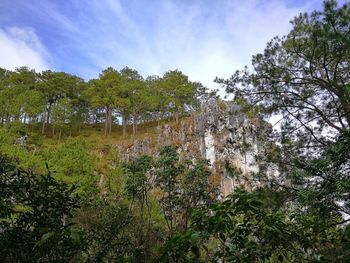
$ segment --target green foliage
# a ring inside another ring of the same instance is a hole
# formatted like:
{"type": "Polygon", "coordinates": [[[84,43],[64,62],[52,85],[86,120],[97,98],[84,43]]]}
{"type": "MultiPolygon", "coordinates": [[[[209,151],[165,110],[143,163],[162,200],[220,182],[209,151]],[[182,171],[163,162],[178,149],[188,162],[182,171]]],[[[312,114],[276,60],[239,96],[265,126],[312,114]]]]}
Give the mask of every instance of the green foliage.
{"type": "MultiPolygon", "coordinates": [[[[349,149],[350,101],[348,96],[349,70],[349,48],[350,44],[348,36],[350,16],[350,9],[348,3],[338,7],[337,1],[324,1],[324,9],[307,14],[301,14],[292,21],[293,27],[287,37],[271,39],[263,53],[253,56],[251,73],[247,68],[236,72],[229,80],[217,79],[228,91],[235,94],[235,100],[243,102],[245,106],[253,105],[259,114],[269,115],[276,114],[281,117],[280,146],[268,149],[266,156],[269,160],[279,164],[281,174],[291,180],[281,184],[277,182],[278,186],[284,189],[284,198],[277,210],[270,210],[273,224],[268,221],[268,210],[257,208],[253,215],[249,211],[249,199],[243,201],[244,207],[239,208],[237,199],[234,207],[226,206],[227,211],[215,218],[215,210],[208,214],[209,219],[203,226],[212,224],[216,219],[219,226],[228,222],[234,222],[230,229],[250,233],[242,237],[241,232],[232,233],[242,239],[235,240],[233,249],[239,244],[237,252],[226,246],[227,241],[221,240],[225,248],[220,256],[226,252],[243,258],[235,258],[237,262],[266,260],[268,262],[285,261],[300,262],[304,261],[321,262],[347,262],[349,253],[347,245],[349,206],[348,194],[350,190],[349,178],[349,149]],[[291,247],[276,235],[275,228],[292,242],[291,247]],[[239,226],[236,216],[238,211],[240,220],[245,219],[245,224],[239,226]],[[268,242],[264,234],[274,234],[268,242]],[[274,247],[274,240],[282,247],[274,247]],[[256,247],[249,252],[250,244],[256,247]],[[276,255],[276,251],[281,251],[283,255],[276,255]],[[263,242],[265,253],[261,253],[263,242]],[[252,234],[259,234],[250,240],[252,234]],[[255,222],[263,222],[265,226],[259,224],[255,222]],[[250,253],[242,254],[245,250],[250,253]]],[[[222,231],[224,238],[230,237],[230,231],[222,231]]],[[[220,210],[224,208],[219,204],[220,210]]]]}
{"type": "Polygon", "coordinates": [[[146,86],[146,90],[150,96],[148,97],[147,101],[148,107],[148,111],[153,112],[155,112],[157,116],[156,117],[158,121],[162,118],[162,116],[166,114],[168,105],[169,105],[170,99],[170,94],[165,91],[165,87],[164,87],[162,78],[161,78],[157,76],[151,76],[147,78],[145,82],[146,86]]]}
{"type": "Polygon", "coordinates": [[[176,215],[178,212],[180,200],[180,188],[177,182],[178,177],[182,174],[184,168],[182,164],[177,161],[179,161],[178,156],[174,147],[170,146],[166,146],[161,149],[159,155],[159,159],[157,164],[156,179],[156,183],[162,191],[164,193],[159,200],[161,208],[167,223],[168,227],[171,232],[173,231],[176,224],[176,215]]]}
{"type": "Polygon", "coordinates": [[[87,90],[86,91],[85,95],[89,100],[92,106],[96,108],[102,107],[105,111],[105,134],[109,133],[111,132],[112,118],[112,111],[116,108],[117,100],[117,95],[122,83],[122,79],[120,73],[112,68],[110,67],[102,71],[98,79],[91,80],[87,90]]]}
{"type": "Polygon", "coordinates": [[[189,230],[184,233],[179,233],[174,235],[170,238],[167,241],[160,249],[160,255],[152,262],[174,262],[178,263],[187,262],[201,262],[200,258],[199,241],[200,237],[198,233],[189,230]]]}
{"type": "Polygon", "coordinates": [[[298,145],[287,145],[285,150],[289,152],[294,151],[294,155],[300,155],[315,151],[316,147],[323,147],[331,142],[325,134],[331,133],[336,134],[343,129],[349,129],[350,121],[350,98],[347,91],[347,86],[350,80],[349,70],[350,42],[348,36],[350,16],[350,9],[348,4],[338,7],[336,1],[324,1],[324,11],[315,11],[310,14],[301,14],[292,21],[293,27],[289,34],[282,38],[276,37],[269,42],[263,53],[253,56],[252,64],[254,71],[250,72],[247,68],[236,72],[229,80],[217,79],[217,82],[223,84],[228,92],[233,92],[238,100],[243,97],[249,104],[260,107],[263,112],[268,115],[272,113],[280,115],[284,120],[280,123],[282,127],[282,138],[283,142],[290,140],[300,140],[298,145]]]}
{"type": "Polygon", "coordinates": [[[347,246],[348,242],[347,234],[348,228],[340,229],[329,225],[330,222],[316,215],[297,213],[271,206],[270,202],[276,203],[266,191],[249,193],[237,189],[223,202],[209,206],[209,209],[196,210],[192,215],[192,224],[187,232],[177,234],[170,238],[161,249],[160,260],[164,262],[215,262],[219,261],[230,262],[346,262],[346,258],[349,254],[347,246]]]}
{"type": "Polygon", "coordinates": [[[21,101],[21,106],[22,106],[21,110],[26,114],[27,114],[29,119],[32,119],[42,113],[44,109],[44,97],[41,91],[35,90],[27,90],[22,93],[18,96],[21,101]]]}
{"type": "Polygon", "coordinates": [[[15,166],[6,156],[0,155],[0,172],[0,227],[1,231],[0,236],[1,241],[0,246],[0,257],[2,262],[62,262],[72,259],[80,244],[80,235],[70,222],[73,210],[78,208],[78,203],[77,198],[74,193],[75,189],[62,182],[55,180],[49,173],[45,175],[38,175],[22,171],[16,171],[15,166]]]}
{"type": "Polygon", "coordinates": [[[73,108],[69,99],[67,98],[63,98],[57,103],[53,106],[52,113],[52,121],[53,125],[58,127],[59,129],[59,139],[61,136],[61,131],[65,124],[65,123],[69,122],[70,119],[73,115],[73,108]]]}
{"type": "Polygon", "coordinates": [[[160,206],[167,222],[168,227],[171,233],[175,230],[184,231],[187,229],[191,210],[195,208],[204,207],[215,201],[218,189],[210,184],[209,179],[211,172],[208,167],[208,161],[196,160],[194,164],[190,160],[184,161],[180,161],[175,148],[171,146],[165,146],[160,151],[155,171],[156,175],[156,185],[162,190],[162,194],[159,200],[160,206]]]}
{"type": "Polygon", "coordinates": [[[5,129],[10,135],[15,136],[23,136],[28,134],[29,132],[28,126],[23,123],[20,121],[14,121],[4,126],[5,129]]]}
{"type": "Polygon", "coordinates": [[[302,184],[300,192],[298,194],[300,202],[309,209],[311,213],[321,213],[323,217],[332,219],[337,223],[342,220],[340,216],[341,214],[350,215],[350,200],[348,194],[350,190],[350,168],[349,164],[350,156],[350,133],[348,130],[344,130],[333,144],[324,151],[322,152],[321,156],[309,162],[305,170],[299,173],[297,178],[299,179],[302,184]]]}
{"type": "Polygon", "coordinates": [[[209,179],[212,173],[209,169],[209,164],[207,160],[198,160],[193,166],[189,168],[186,174],[181,183],[182,193],[182,199],[185,204],[187,204],[188,208],[193,208],[197,207],[201,205],[206,205],[216,199],[217,191],[219,189],[216,189],[210,184],[209,179]]]}
{"type": "Polygon", "coordinates": [[[202,84],[190,82],[187,76],[177,70],[166,72],[164,77],[152,76],[145,80],[136,70],[126,67],[119,71],[113,68],[109,67],[102,71],[98,78],[85,82],[79,77],[63,72],[54,72],[49,70],[38,73],[25,67],[11,71],[0,69],[0,123],[4,124],[19,121],[24,123],[35,124],[41,123],[41,132],[46,135],[50,131],[59,138],[69,129],[69,134],[79,131],[84,124],[105,122],[105,135],[112,133],[112,126],[122,119],[123,125],[123,135],[126,137],[127,125],[132,124],[134,137],[137,131],[137,126],[144,121],[160,120],[173,114],[176,118],[199,106],[199,99],[204,99],[211,96],[202,84]]]}
{"type": "Polygon", "coordinates": [[[91,176],[93,173],[93,166],[94,168],[93,158],[89,152],[89,146],[83,138],[78,137],[76,138],[69,138],[65,143],[61,145],[50,154],[51,155],[49,159],[50,163],[49,164],[53,163],[51,167],[55,172],[59,172],[67,176],[71,176],[75,175],[80,176],[91,176]]]}
{"type": "Polygon", "coordinates": [[[209,210],[204,213],[200,211],[194,215],[194,227],[197,228],[218,239],[218,247],[214,255],[214,258],[232,262],[261,262],[276,256],[282,258],[289,257],[290,254],[301,262],[302,258],[299,255],[303,247],[298,247],[296,241],[298,237],[298,232],[287,219],[287,214],[280,211],[275,211],[269,208],[263,201],[260,196],[254,193],[249,193],[237,190],[226,200],[219,204],[211,206],[209,210]]]}
{"type": "Polygon", "coordinates": [[[89,151],[90,151],[90,147],[84,139],[80,137],[70,138],[64,143],[55,148],[50,149],[43,153],[46,159],[50,169],[53,171],[55,177],[65,181],[76,185],[81,193],[85,192],[85,195],[91,191],[97,191],[96,183],[97,179],[94,175],[94,171],[95,167],[94,163],[95,159],[94,158],[89,151]]]}
{"type": "Polygon", "coordinates": [[[151,186],[149,185],[147,176],[150,176],[149,172],[152,167],[152,161],[153,161],[151,157],[146,155],[142,155],[132,162],[125,165],[125,169],[128,176],[125,187],[126,193],[130,198],[139,200],[142,204],[147,201],[147,196],[151,186]]]}
{"type": "Polygon", "coordinates": [[[169,239],[161,249],[161,259],[165,262],[206,262],[210,261],[217,262],[218,260],[230,262],[347,262],[350,252],[348,248],[349,240],[348,235],[349,227],[348,222],[349,210],[348,195],[350,188],[348,183],[349,169],[350,136],[348,131],[343,131],[337,140],[307,164],[303,171],[297,170],[300,184],[293,187],[286,187],[284,191],[271,188],[263,188],[253,192],[246,192],[238,189],[222,202],[205,207],[195,207],[191,216],[191,224],[187,232],[178,233],[169,239]],[[200,240],[195,243],[191,242],[191,235],[195,235],[200,240]]]}
{"type": "Polygon", "coordinates": [[[32,142],[27,140],[27,127],[23,125],[24,124],[15,122],[10,128],[8,125],[7,129],[0,129],[0,153],[4,154],[13,159],[17,163],[18,167],[23,169],[28,170],[43,172],[45,171],[45,163],[43,159],[40,155],[34,154],[30,151],[30,147],[35,147],[32,142]],[[20,145],[18,139],[22,137],[23,139],[24,137],[25,145],[20,145]]]}
{"type": "Polygon", "coordinates": [[[86,222],[85,228],[87,228],[85,249],[82,251],[78,262],[131,262],[132,255],[134,251],[130,236],[128,234],[128,228],[131,223],[131,213],[125,205],[120,206],[100,199],[97,199],[93,204],[84,208],[82,213],[88,213],[83,217],[87,217],[88,222],[86,222]]]}
{"type": "Polygon", "coordinates": [[[165,73],[163,77],[164,83],[164,90],[169,94],[170,102],[169,106],[171,112],[178,114],[184,113],[186,106],[190,107],[196,102],[195,98],[196,92],[196,86],[188,80],[188,77],[178,70],[172,70],[174,71],[169,71],[165,73]]]}
{"type": "MultiPolygon", "coordinates": [[[[110,67],[102,71],[98,78],[85,83],[81,78],[62,72],[46,71],[39,73],[24,67],[11,71],[0,68],[0,238],[0,262],[350,262],[350,203],[349,156],[350,150],[349,41],[350,9],[348,4],[338,7],[336,1],[324,1],[324,10],[300,15],[293,20],[293,28],[287,36],[270,40],[263,54],[252,56],[253,71],[239,70],[228,80],[216,80],[236,95],[234,101],[249,118],[259,127],[256,117],[278,115],[282,117],[279,144],[270,143],[260,160],[272,162],[279,165],[282,180],[272,181],[270,186],[249,192],[238,189],[223,200],[218,200],[218,189],[209,182],[212,172],[208,162],[191,156],[188,161],[172,146],[166,146],[153,156],[143,155],[135,157],[124,163],[114,152],[113,145],[121,139],[123,147],[131,142],[125,134],[130,123],[133,127],[133,140],[141,123],[155,120],[160,121],[171,116],[176,119],[198,108],[200,101],[216,96],[215,92],[209,92],[202,84],[190,81],[180,70],[167,71],[163,77],[153,76],[144,79],[136,70],[126,67],[119,71],[110,67]],[[104,121],[106,138],[98,138],[90,133],[95,128],[101,129],[104,121]],[[119,130],[118,123],[121,117],[123,124],[123,137],[111,130],[119,130]],[[44,175],[46,161],[52,173],[44,175]],[[86,139],[81,136],[73,139],[72,135],[92,136],[86,139]],[[78,208],[77,192],[82,193],[78,208]],[[40,125],[43,135],[39,135],[40,125]]],[[[235,181],[239,175],[227,162],[224,167],[235,181]]],[[[251,146],[244,142],[243,151],[251,146]]],[[[266,171],[260,168],[260,176],[266,171]]],[[[218,107],[226,107],[224,102],[218,107]]]]}

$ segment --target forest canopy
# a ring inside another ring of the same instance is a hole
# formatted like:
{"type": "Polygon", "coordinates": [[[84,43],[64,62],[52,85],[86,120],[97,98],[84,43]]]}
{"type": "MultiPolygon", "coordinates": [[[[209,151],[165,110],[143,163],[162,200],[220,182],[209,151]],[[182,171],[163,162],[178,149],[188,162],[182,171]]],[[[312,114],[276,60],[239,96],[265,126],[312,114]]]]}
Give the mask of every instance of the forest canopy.
{"type": "Polygon", "coordinates": [[[41,123],[43,133],[47,131],[49,126],[61,136],[63,127],[68,125],[70,131],[85,124],[95,124],[103,122],[105,125],[104,130],[105,134],[111,133],[113,123],[117,123],[122,120],[124,134],[129,123],[133,125],[133,134],[137,133],[137,124],[147,121],[159,120],[166,117],[172,117],[177,118],[198,108],[200,99],[215,95],[215,92],[210,92],[201,84],[197,82],[192,82],[179,69],[166,72],[163,77],[153,76],[144,79],[136,70],[126,67],[119,71],[110,67],[102,71],[98,78],[85,81],[81,78],[65,72],[54,72],[49,70],[40,72],[24,67],[12,71],[0,68],[0,123],[5,124],[14,121],[19,121],[30,124],[41,123]]]}

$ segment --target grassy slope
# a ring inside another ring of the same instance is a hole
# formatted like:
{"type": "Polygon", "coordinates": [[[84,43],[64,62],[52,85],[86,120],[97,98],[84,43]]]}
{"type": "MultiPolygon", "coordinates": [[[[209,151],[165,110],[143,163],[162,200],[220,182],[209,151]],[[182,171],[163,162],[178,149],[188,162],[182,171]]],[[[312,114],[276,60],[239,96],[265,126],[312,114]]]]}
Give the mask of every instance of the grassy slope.
{"type": "MultiPolygon", "coordinates": [[[[43,173],[46,169],[44,164],[47,160],[48,153],[53,152],[66,144],[71,138],[76,138],[87,143],[90,153],[94,159],[94,169],[97,174],[102,174],[107,175],[113,161],[116,161],[116,145],[120,145],[124,148],[131,146],[135,140],[143,139],[146,135],[152,138],[152,141],[156,141],[157,135],[157,122],[149,122],[139,125],[137,133],[134,137],[132,134],[132,127],[128,126],[126,137],[122,133],[122,127],[118,125],[112,126],[112,133],[106,136],[104,135],[103,124],[86,125],[78,132],[71,133],[67,126],[63,130],[62,138],[58,140],[57,136],[53,135],[51,127],[49,127],[45,135],[41,134],[41,124],[31,125],[27,125],[20,123],[12,123],[6,126],[0,127],[0,152],[8,155],[18,160],[22,168],[36,170],[43,173]],[[16,140],[25,134],[28,136],[26,140],[26,147],[22,148],[17,145],[16,140]]],[[[171,125],[176,125],[171,121],[165,121],[161,124],[167,123],[171,125]]]]}
{"type": "MultiPolygon", "coordinates": [[[[122,127],[119,125],[113,125],[111,134],[105,136],[103,124],[86,125],[79,131],[70,132],[68,127],[63,127],[61,140],[52,133],[52,127],[48,127],[46,134],[41,134],[41,124],[29,125],[19,123],[12,123],[6,126],[0,127],[0,152],[18,160],[19,167],[27,170],[29,169],[44,174],[46,171],[45,163],[57,178],[76,185],[81,186],[82,193],[87,188],[103,192],[107,190],[111,190],[115,192],[121,192],[123,187],[123,183],[125,176],[121,167],[122,158],[118,157],[117,145],[125,149],[133,145],[135,140],[141,140],[146,136],[151,139],[151,148],[156,147],[155,143],[158,137],[157,126],[157,122],[149,122],[139,125],[137,133],[134,137],[132,134],[132,126],[128,126],[126,137],[122,133],[122,127]],[[25,134],[28,135],[25,148],[21,148],[16,144],[16,140],[25,134]]],[[[190,117],[183,117],[178,124],[171,120],[162,120],[161,126],[167,124],[177,129],[181,129],[181,123],[192,122],[190,117]]]]}
{"type": "MultiPolygon", "coordinates": [[[[87,197],[96,195],[91,193],[108,191],[118,202],[128,203],[124,191],[125,175],[121,167],[121,163],[116,154],[116,145],[120,145],[124,148],[131,146],[135,140],[141,140],[146,136],[151,137],[153,142],[157,142],[157,122],[149,122],[139,126],[137,134],[133,137],[131,125],[128,128],[125,138],[122,133],[122,127],[118,125],[112,126],[112,133],[106,136],[104,135],[103,124],[95,125],[86,125],[78,132],[72,133],[70,137],[67,126],[60,139],[53,135],[50,127],[45,135],[41,134],[41,125],[30,126],[19,123],[12,123],[10,126],[0,127],[0,153],[4,153],[17,160],[21,168],[28,170],[28,168],[41,173],[46,173],[45,162],[47,162],[55,177],[68,183],[78,186],[78,190],[79,194],[87,197]],[[65,151],[69,156],[74,157],[74,150],[67,146],[72,139],[84,142],[88,145],[89,153],[92,156],[93,162],[81,162],[77,167],[82,167],[92,164],[92,169],[90,173],[84,174],[75,173],[67,174],[58,168],[64,166],[71,167],[70,164],[77,161],[69,158],[62,161],[51,157],[57,155],[66,146],[65,151]],[[16,144],[16,140],[24,134],[28,135],[26,148],[21,148],[16,144]],[[101,181],[101,177],[103,177],[103,187],[99,185],[101,181]]],[[[160,208],[156,200],[156,194],[150,197],[152,219],[159,228],[165,227],[165,223],[164,219],[161,215],[160,208]]],[[[88,226],[98,219],[93,217],[94,212],[89,213],[83,209],[78,211],[75,217],[74,221],[84,226],[84,221],[88,226]]],[[[173,121],[163,121],[162,125],[167,124],[174,127],[178,125],[173,121]]],[[[180,121],[190,121],[190,118],[185,118],[180,121]]]]}

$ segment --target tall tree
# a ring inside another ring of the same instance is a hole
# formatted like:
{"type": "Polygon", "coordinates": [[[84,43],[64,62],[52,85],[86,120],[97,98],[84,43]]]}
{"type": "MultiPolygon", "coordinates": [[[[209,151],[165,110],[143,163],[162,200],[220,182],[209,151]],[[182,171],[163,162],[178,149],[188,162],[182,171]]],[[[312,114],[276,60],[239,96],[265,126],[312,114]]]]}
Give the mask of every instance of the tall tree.
{"type": "Polygon", "coordinates": [[[64,126],[70,119],[73,115],[73,108],[71,102],[68,98],[63,98],[54,105],[52,109],[52,115],[53,133],[54,131],[55,125],[58,129],[58,138],[61,139],[62,133],[62,129],[64,126]]]}
{"type": "Polygon", "coordinates": [[[149,76],[145,81],[146,85],[147,93],[149,97],[148,104],[148,110],[156,115],[156,119],[158,123],[158,127],[160,125],[160,121],[166,113],[168,106],[170,102],[170,98],[169,94],[165,91],[165,87],[163,84],[163,79],[158,76],[154,75],[156,76],[149,76]]]}
{"type": "Polygon", "coordinates": [[[53,72],[49,70],[47,71],[43,71],[40,75],[40,81],[38,85],[38,89],[44,94],[46,110],[43,116],[43,126],[42,131],[44,132],[50,123],[51,113],[53,105],[61,99],[67,97],[71,98],[76,97],[80,93],[83,81],[82,79],[76,76],[62,72],[53,72]]]}
{"type": "Polygon", "coordinates": [[[162,211],[168,227],[171,233],[175,230],[177,217],[176,216],[178,212],[180,200],[180,193],[181,193],[179,185],[177,181],[179,177],[183,172],[184,168],[183,164],[179,163],[179,157],[177,153],[175,148],[171,146],[165,146],[160,150],[156,173],[157,176],[156,183],[162,191],[162,195],[159,200],[162,211]]]}
{"type": "Polygon", "coordinates": [[[26,67],[22,67],[17,69],[13,72],[7,71],[3,71],[1,79],[2,85],[2,91],[0,96],[3,101],[3,113],[8,120],[21,120],[26,121],[27,115],[27,110],[32,111],[36,107],[35,103],[39,101],[35,99],[41,96],[35,91],[36,79],[36,75],[35,71],[30,69],[26,67]],[[28,98],[32,97],[34,101],[32,101],[28,98]]]}
{"type": "Polygon", "coordinates": [[[10,121],[12,116],[16,110],[17,109],[14,109],[16,105],[15,100],[15,94],[14,90],[11,86],[11,75],[15,73],[8,71],[4,69],[1,69],[0,74],[1,72],[0,78],[1,76],[0,83],[0,108],[2,121],[0,122],[4,123],[10,121]]]}
{"type": "Polygon", "coordinates": [[[130,114],[132,116],[133,120],[132,119],[133,129],[133,135],[135,135],[137,130],[137,122],[142,110],[145,106],[144,102],[147,95],[145,92],[145,86],[143,81],[143,77],[135,70],[128,67],[124,67],[120,72],[123,78],[123,86],[121,94],[117,97],[120,99],[119,103],[121,107],[120,108],[123,118],[123,127],[125,128],[126,115],[130,114]]]}
{"type": "Polygon", "coordinates": [[[301,14],[292,21],[293,28],[287,36],[282,38],[276,37],[268,43],[264,53],[255,55],[252,60],[253,73],[246,68],[242,71],[238,71],[228,80],[219,79],[215,81],[224,85],[228,92],[234,92],[237,97],[242,96],[250,103],[262,106],[270,113],[280,114],[283,118],[282,126],[285,140],[302,138],[302,147],[313,148],[317,146],[324,146],[329,143],[325,135],[332,131],[337,133],[343,129],[349,129],[350,123],[350,40],[349,36],[350,30],[350,9],[348,4],[338,7],[336,1],[325,1],[323,11],[315,11],[310,14],[301,14]]]}
{"type": "Polygon", "coordinates": [[[86,96],[90,97],[90,101],[93,107],[102,107],[105,111],[105,131],[104,129],[105,135],[111,133],[112,125],[112,113],[118,103],[117,100],[117,93],[120,88],[122,84],[122,79],[120,73],[116,70],[110,67],[104,70],[103,70],[98,79],[94,79],[90,81],[90,84],[86,92],[86,96]]]}
{"type": "Polygon", "coordinates": [[[188,80],[188,77],[178,70],[173,70],[165,73],[163,77],[163,83],[165,91],[167,92],[170,98],[169,109],[173,114],[173,115],[178,122],[179,115],[185,112],[187,108],[192,106],[195,101],[196,86],[188,80]]]}

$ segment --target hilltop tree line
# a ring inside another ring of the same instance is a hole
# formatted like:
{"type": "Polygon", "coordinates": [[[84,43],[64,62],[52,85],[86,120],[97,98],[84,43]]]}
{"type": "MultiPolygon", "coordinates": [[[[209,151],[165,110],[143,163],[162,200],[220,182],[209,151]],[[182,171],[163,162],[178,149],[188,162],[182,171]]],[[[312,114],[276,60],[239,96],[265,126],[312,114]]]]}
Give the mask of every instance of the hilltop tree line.
{"type": "Polygon", "coordinates": [[[136,70],[126,67],[119,71],[111,67],[104,69],[97,79],[92,79],[86,82],[81,78],[65,72],[56,72],[49,70],[38,73],[26,67],[22,67],[12,71],[0,68],[0,123],[5,124],[14,121],[19,121],[30,124],[41,123],[43,133],[48,130],[50,124],[60,135],[63,127],[68,125],[70,129],[79,128],[84,124],[104,123],[104,130],[105,134],[111,133],[113,123],[117,123],[121,118],[123,127],[123,132],[125,136],[127,125],[132,124],[134,135],[137,131],[137,124],[147,121],[159,121],[164,118],[171,117],[177,120],[181,116],[198,107],[200,99],[210,95],[205,87],[200,82],[192,82],[179,70],[168,71],[161,77],[154,75],[144,79],[136,70]]]}

